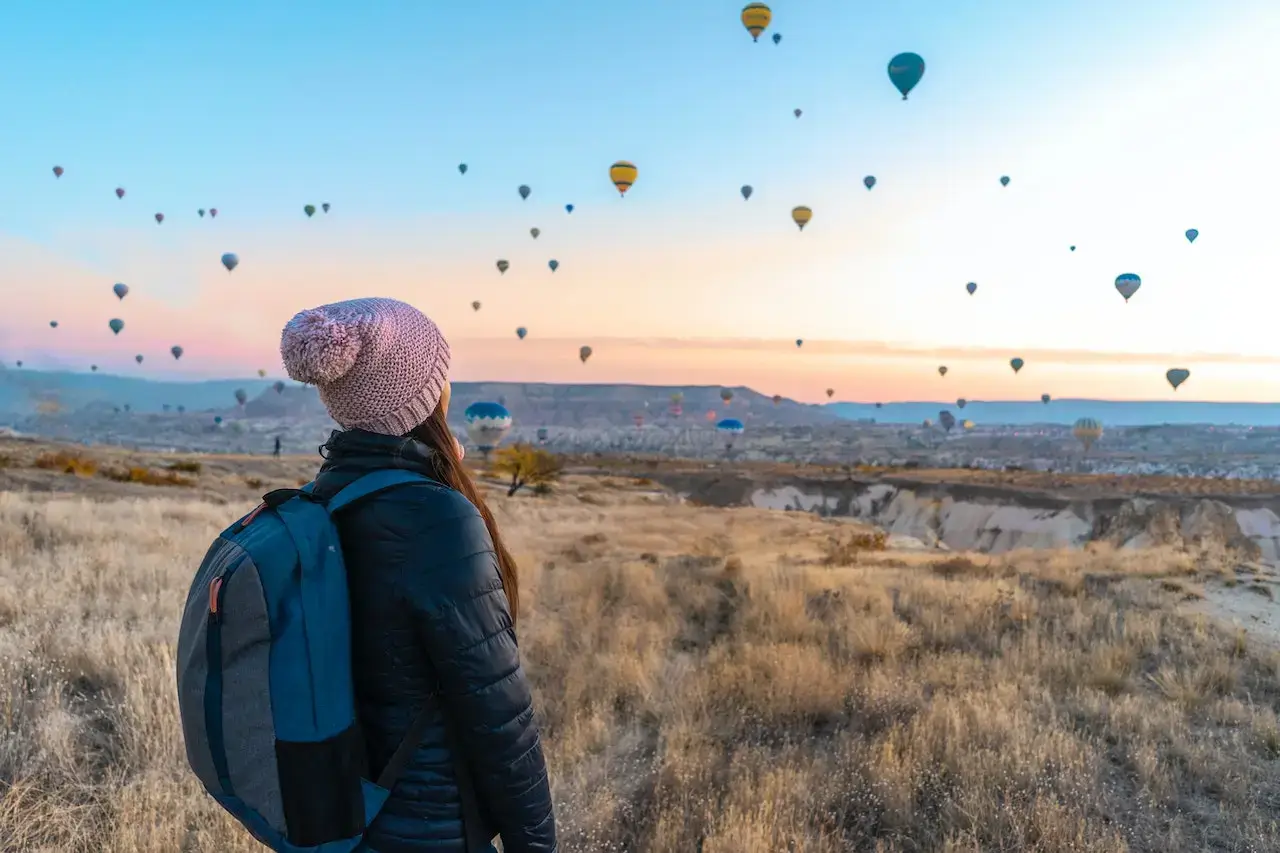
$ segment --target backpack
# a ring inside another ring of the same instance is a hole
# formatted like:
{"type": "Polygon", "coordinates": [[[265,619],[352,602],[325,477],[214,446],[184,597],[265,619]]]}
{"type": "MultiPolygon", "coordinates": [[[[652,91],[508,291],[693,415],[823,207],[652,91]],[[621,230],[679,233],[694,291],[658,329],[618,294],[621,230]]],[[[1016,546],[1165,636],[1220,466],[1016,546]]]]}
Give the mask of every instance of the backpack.
{"type": "MultiPolygon", "coordinates": [[[[224,530],[209,548],[192,583],[181,620],[177,653],[177,680],[180,714],[188,762],[207,791],[266,847],[289,853],[345,853],[356,850],[421,740],[438,696],[427,702],[376,781],[369,778],[364,740],[355,713],[348,587],[340,539],[332,515],[362,499],[407,483],[435,481],[413,472],[388,468],[363,475],[326,501],[312,495],[313,485],[268,492],[259,506],[224,530]]],[[[462,749],[449,726],[469,851],[488,849],[462,749]]]]}

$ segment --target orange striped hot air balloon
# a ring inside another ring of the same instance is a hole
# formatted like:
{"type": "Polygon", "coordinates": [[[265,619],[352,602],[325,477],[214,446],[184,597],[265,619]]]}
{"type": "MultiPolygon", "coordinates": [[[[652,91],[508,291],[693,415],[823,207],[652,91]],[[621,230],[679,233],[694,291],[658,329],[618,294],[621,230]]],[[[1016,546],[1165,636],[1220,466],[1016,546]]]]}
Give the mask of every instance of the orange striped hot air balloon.
{"type": "Polygon", "coordinates": [[[754,41],[758,41],[758,38],[771,23],[771,8],[763,2],[750,2],[742,9],[741,19],[744,26],[752,36],[754,41]]]}
{"type": "Polygon", "coordinates": [[[614,163],[610,168],[610,179],[621,195],[625,196],[625,194],[631,187],[638,175],[637,167],[632,162],[620,160],[614,163]]]}

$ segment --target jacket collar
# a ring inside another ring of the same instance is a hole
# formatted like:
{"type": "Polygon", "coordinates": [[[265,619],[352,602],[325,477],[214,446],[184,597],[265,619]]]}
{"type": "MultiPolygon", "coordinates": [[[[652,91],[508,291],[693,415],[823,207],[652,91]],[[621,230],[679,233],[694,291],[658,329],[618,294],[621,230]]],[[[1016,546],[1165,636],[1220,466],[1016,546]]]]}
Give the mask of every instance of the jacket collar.
{"type": "Polygon", "coordinates": [[[385,469],[405,469],[438,479],[435,469],[435,451],[424,443],[410,437],[389,436],[358,429],[334,430],[320,451],[325,460],[315,479],[315,492],[322,497],[328,497],[359,477],[373,471],[385,469]]]}

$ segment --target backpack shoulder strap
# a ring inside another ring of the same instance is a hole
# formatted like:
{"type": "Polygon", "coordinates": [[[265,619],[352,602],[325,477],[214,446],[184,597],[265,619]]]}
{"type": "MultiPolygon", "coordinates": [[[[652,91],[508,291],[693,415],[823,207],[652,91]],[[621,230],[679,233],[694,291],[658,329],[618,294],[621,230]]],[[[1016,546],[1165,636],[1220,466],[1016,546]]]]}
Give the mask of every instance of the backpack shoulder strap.
{"type": "Polygon", "coordinates": [[[334,494],[327,503],[328,508],[331,513],[337,512],[354,503],[391,488],[415,482],[436,482],[429,477],[423,474],[403,469],[381,469],[361,476],[334,494]]]}

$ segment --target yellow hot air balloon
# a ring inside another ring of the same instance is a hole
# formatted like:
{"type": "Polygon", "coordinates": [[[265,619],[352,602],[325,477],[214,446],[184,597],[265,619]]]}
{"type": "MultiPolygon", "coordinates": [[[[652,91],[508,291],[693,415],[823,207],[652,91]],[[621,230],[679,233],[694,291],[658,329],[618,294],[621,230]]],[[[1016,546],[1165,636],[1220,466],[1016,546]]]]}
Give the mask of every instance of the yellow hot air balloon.
{"type": "Polygon", "coordinates": [[[1073,427],[1073,436],[1083,444],[1086,455],[1093,445],[1103,434],[1103,428],[1100,422],[1095,419],[1087,417],[1082,417],[1076,421],[1073,427]]]}
{"type": "Polygon", "coordinates": [[[758,38],[771,23],[771,8],[763,2],[751,2],[744,7],[741,14],[741,19],[744,26],[752,36],[754,41],[758,41],[758,38]]]}
{"type": "Polygon", "coordinates": [[[792,209],[792,217],[801,231],[805,226],[812,218],[812,210],[806,206],[798,206],[792,209]]]}
{"type": "Polygon", "coordinates": [[[619,160],[610,167],[610,179],[623,197],[635,181],[638,174],[637,168],[632,162],[619,160]]]}

